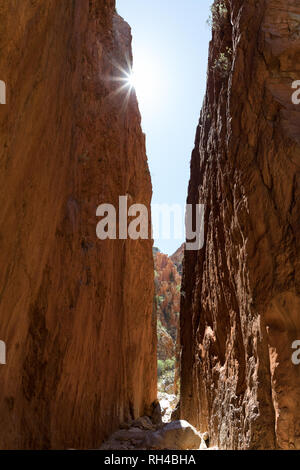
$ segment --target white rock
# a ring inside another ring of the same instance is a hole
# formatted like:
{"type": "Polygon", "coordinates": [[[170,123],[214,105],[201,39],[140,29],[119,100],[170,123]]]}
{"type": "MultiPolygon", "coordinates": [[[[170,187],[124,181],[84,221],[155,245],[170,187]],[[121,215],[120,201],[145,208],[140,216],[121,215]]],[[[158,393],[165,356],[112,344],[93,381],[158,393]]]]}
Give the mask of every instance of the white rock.
{"type": "Polygon", "coordinates": [[[170,404],[168,400],[166,399],[162,399],[160,402],[160,404],[162,415],[164,415],[170,406],[170,404]]]}
{"type": "Polygon", "coordinates": [[[163,428],[156,432],[147,434],[147,448],[158,449],[182,450],[195,449],[199,449],[202,440],[200,435],[194,427],[184,420],[178,420],[166,424],[163,428]]]}

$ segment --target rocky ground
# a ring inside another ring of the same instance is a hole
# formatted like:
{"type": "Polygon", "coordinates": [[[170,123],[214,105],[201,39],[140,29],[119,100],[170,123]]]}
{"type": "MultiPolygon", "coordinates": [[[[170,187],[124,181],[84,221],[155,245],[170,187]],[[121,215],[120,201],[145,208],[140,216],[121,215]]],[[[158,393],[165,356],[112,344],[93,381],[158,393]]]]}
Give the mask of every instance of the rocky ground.
{"type": "Polygon", "coordinates": [[[121,428],[117,431],[101,446],[100,450],[161,450],[165,449],[172,450],[206,450],[208,447],[204,439],[208,435],[202,435],[192,426],[188,422],[183,420],[179,420],[167,423],[163,423],[155,424],[150,418],[145,416],[131,422],[121,425],[121,428]]]}
{"type": "Polygon", "coordinates": [[[174,395],[169,395],[165,393],[158,393],[159,402],[152,418],[145,416],[124,424],[101,446],[100,450],[161,450],[165,449],[172,450],[205,450],[209,448],[209,438],[208,433],[200,434],[194,427],[184,420],[177,420],[171,421],[173,412],[178,404],[178,398],[174,395]]]}

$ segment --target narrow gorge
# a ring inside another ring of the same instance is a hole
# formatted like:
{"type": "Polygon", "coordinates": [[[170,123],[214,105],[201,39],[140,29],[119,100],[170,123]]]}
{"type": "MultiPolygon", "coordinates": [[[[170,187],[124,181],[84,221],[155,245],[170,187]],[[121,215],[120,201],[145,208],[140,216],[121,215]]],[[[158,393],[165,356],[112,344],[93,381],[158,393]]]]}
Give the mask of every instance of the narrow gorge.
{"type": "Polygon", "coordinates": [[[124,86],[124,75],[130,74],[133,60],[131,27],[117,13],[115,0],[0,0],[0,80],[6,84],[6,100],[0,100],[0,267],[0,336],[7,358],[0,364],[0,449],[127,449],[218,449],[223,450],[300,449],[300,353],[293,361],[293,352],[300,347],[299,186],[300,148],[300,89],[300,6],[298,0],[215,0],[211,9],[212,38],[209,48],[207,86],[191,159],[187,204],[204,206],[204,243],[199,250],[186,250],[183,243],[171,257],[154,248],[151,237],[130,238],[121,235],[124,230],[119,212],[114,230],[120,235],[101,240],[97,236],[98,206],[107,205],[101,216],[118,206],[122,195],[130,206],[141,205],[148,211],[147,227],[150,234],[152,186],[138,102],[134,89],[124,86]],[[163,400],[173,400],[171,410],[163,410],[163,400]]]}

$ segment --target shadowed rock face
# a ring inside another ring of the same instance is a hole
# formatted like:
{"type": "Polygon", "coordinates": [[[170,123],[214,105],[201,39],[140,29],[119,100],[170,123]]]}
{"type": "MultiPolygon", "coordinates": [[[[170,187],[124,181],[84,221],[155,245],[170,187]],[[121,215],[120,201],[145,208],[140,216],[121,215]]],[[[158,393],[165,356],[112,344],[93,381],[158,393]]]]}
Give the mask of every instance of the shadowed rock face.
{"type": "Polygon", "coordinates": [[[292,81],[300,79],[300,6],[297,0],[284,1],[278,0],[254,1],[226,0],[227,12],[215,25],[209,53],[209,70],[207,91],[196,135],[195,146],[192,156],[188,203],[205,203],[205,243],[202,251],[185,253],[181,313],[182,366],[181,371],[181,418],[189,421],[202,432],[208,430],[212,444],[218,444],[220,448],[300,448],[300,366],[292,364],[292,342],[300,338],[299,252],[299,218],[300,106],[292,103],[292,81]]]}
{"type": "Polygon", "coordinates": [[[131,29],[115,12],[115,2],[111,0],[72,1],[68,0],[23,0],[19,2],[7,0],[0,5],[0,77],[7,84],[7,104],[0,107],[0,178],[1,206],[0,255],[1,259],[0,338],[7,344],[7,365],[0,367],[0,448],[40,448],[97,447],[121,422],[145,414],[156,396],[156,377],[155,322],[152,318],[153,284],[153,265],[151,241],[111,240],[101,241],[96,238],[96,207],[102,203],[113,203],[117,208],[119,195],[128,195],[128,203],[144,203],[149,208],[152,190],[136,98],[132,92],[126,105],[126,91],[115,93],[120,84],[110,79],[122,75],[115,64],[128,68],[127,61],[131,61],[131,29]]]}

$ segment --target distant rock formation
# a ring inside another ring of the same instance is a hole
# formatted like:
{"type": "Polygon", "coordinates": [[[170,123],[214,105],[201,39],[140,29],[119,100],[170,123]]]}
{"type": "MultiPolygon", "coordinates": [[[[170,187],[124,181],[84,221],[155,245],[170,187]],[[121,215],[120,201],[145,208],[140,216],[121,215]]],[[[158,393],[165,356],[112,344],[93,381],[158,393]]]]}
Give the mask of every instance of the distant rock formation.
{"type": "Polygon", "coordinates": [[[0,69],[7,88],[6,104],[0,107],[1,144],[0,149],[1,232],[0,309],[0,337],[7,345],[7,365],[0,365],[0,445],[1,449],[96,448],[123,421],[146,414],[157,395],[155,320],[152,315],[153,295],[153,264],[151,240],[99,240],[96,236],[96,209],[100,203],[113,203],[117,208],[119,195],[127,195],[132,203],[144,203],[149,209],[152,191],[136,96],[133,90],[126,101],[127,90],[117,91],[124,83],[114,80],[121,75],[118,65],[126,69],[131,60],[131,35],[129,26],[115,13],[115,0],[23,0],[18,2],[6,0],[0,5],[0,69]]]}
{"type": "Polygon", "coordinates": [[[205,203],[205,242],[202,251],[185,253],[181,306],[181,334],[182,356],[181,379],[181,418],[188,420],[201,431],[208,431],[212,442],[224,449],[300,449],[300,366],[292,362],[293,342],[300,339],[300,227],[299,220],[300,206],[299,178],[300,158],[300,106],[292,102],[293,82],[300,78],[300,30],[299,26],[300,10],[299,0],[223,0],[215,1],[212,12],[213,39],[209,51],[208,85],[192,155],[188,203],[205,203]]]}
{"type": "Polygon", "coordinates": [[[185,243],[183,243],[175,252],[174,254],[170,256],[170,258],[175,265],[179,274],[182,276],[182,264],[184,256],[184,251],[185,243]]]}
{"type": "MultiPolygon", "coordinates": [[[[168,255],[161,253],[157,248],[153,248],[155,272],[155,302],[157,317],[157,334],[158,338],[157,349],[158,360],[164,361],[171,360],[172,364],[169,362],[170,373],[167,380],[165,376],[164,392],[169,386],[169,392],[174,393],[174,382],[175,366],[179,360],[176,345],[178,336],[180,301],[180,295],[181,277],[176,266],[168,255]]],[[[180,377],[176,373],[176,380],[180,377]]],[[[175,383],[175,391],[177,387],[175,383]]]]}
{"type": "Polygon", "coordinates": [[[167,330],[174,340],[176,340],[177,330],[179,320],[180,302],[180,293],[181,277],[177,270],[177,268],[169,256],[158,251],[154,257],[155,275],[155,291],[157,303],[157,308],[158,316],[162,324],[167,330]]]}

